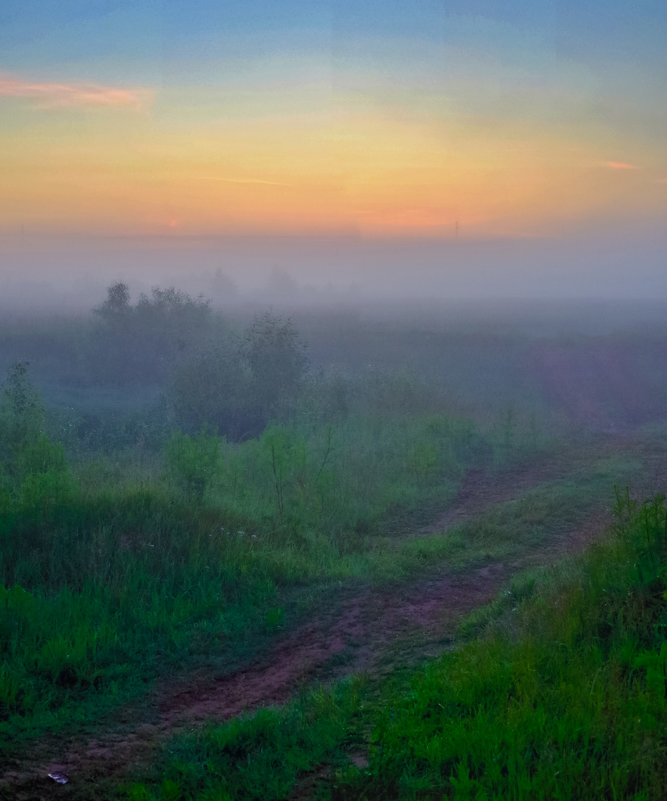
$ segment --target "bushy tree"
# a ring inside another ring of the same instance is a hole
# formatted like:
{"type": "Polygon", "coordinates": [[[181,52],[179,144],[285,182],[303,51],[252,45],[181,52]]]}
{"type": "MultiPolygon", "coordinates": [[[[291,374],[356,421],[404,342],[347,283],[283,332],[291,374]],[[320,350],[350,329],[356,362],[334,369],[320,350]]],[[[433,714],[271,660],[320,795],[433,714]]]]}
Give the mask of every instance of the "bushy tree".
{"type": "Polygon", "coordinates": [[[95,312],[105,319],[111,321],[128,316],[131,310],[130,303],[130,294],[129,287],[124,282],[118,282],[108,287],[107,292],[107,298],[105,302],[95,309],[95,312]]]}
{"type": "Polygon", "coordinates": [[[99,380],[110,380],[116,383],[137,382],[161,382],[167,379],[178,362],[198,350],[209,333],[211,318],[209,302],[201,297],[194,298],[172,287],[166,289],[154,288],[149,296],[142,294],[135,305],[131,304],[129,289],[125,283],[116,283],[108,288],[107,300],[95,310],[101,321],[92,355],[92,370],[99,380]]]}
{"type": "Polygon", "coordinates": [[[188,498],[194,502],[201,503],[207,488],[218,474],[222,466],[222,458],[221,443],[219,438],[202,429],[198,434],[191,436],[177,432],[173,433],[167,444],[166,454],[170,472],[174,480],[188,498]]]}
{"type": "Polygon", "coordinates": [[[179,359],[191,355],[201,344],[207,333],[210,320],[209,302],[201,297],[194,298],[172,287],[167,289],[154,288],[150,297],[142,294],[135,308],[135,330],[145,358],[145,368],[158,379],[165,378],[179,359]]]}
{"type": "Polygon", "coordinates": [[[216,342],[191,359],[181,363],[176,370],[169,394],[170,409],[175,422],[184,432],[193,433],[205,427],[209,427],[232,440],[244,439],[261,431],[262,425],[261,412],[251,393],[249,375],[238,348],[232,343],[216,342]]]}
{"type": "Polygon", "coordinates": [[[17,473],[20,460],[25,451],[44,434],[45,412],[38,393],[30,381],[27,362],[18,362],[10,367],[0,402],[0,455],[7,471],[11,474],[17,473]]]}
{"type": "Polygon", "coordinates": [[[259,435],[270,420],[284,417],[294,404],[303,385],[307,363],[304,344],[291,321],[268,313],[255,319],[248,329],[242,341],[237,342],[230,338],[213,342],[197,355],[180,363],[175,372],[169,395],[171,409],[174,420],[182,430],[191,433],[207,426],[235,441],[259,435]]]}
{"type": "Polygon", "coordinates": [[[0,402],[0,494],[7,498],[14,496],[18,498],[25,508],[37,508],[46,516],[46,510],[66,494],[72,491],[73,482],[67,466],[63,446],[49,439],[45,430],[45,412],[39,394],[30,381],[27,362],[18,362],[10,368],[0,402]]]}
{"type": "Polygon", "coordinates": [[[268,418],[279,416],[287,411],[298,395],[304,380],[308,363],[305,345],[291,319],[278,316],[269,311],[255,319],[247,331],[245,339],[245,353],[250,371],[251,383],[251,391],[263,410],[264,415],[268,418]]]}

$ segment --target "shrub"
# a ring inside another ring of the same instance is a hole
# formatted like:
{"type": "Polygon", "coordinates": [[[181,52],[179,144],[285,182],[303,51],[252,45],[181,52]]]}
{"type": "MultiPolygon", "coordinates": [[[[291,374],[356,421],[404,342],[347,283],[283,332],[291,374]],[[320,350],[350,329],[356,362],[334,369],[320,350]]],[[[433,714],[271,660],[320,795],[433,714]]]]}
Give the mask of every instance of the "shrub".
{"type": "Polygon", "coordinates": [[[171,475],[177,484],[189,499],[201,503],[207,488],[214,477],[219,473],[222,463],[222,452],[219,437],[210,434],[206,430],[202,430],[196,435],[192,436],[178,432],[173,433],[167,444],[166,452],[171,475]]]}

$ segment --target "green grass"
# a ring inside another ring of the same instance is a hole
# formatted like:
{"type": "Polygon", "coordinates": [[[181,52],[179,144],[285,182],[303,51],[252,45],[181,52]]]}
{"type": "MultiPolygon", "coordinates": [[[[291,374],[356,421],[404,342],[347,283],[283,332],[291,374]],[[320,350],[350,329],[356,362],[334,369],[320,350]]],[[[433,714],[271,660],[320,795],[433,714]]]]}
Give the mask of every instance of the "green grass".
{"type": "Polygon", "coordinates": [[[430,417],[397,425],[353,420],[330,432],[288,426],[270,428],[260,439],[222,447],[220,470],[211,470],[201,497],[155,464],[142,477],[135,464],[78,463],[79,474],[44,497],[41,478],[32,494],[20,489],[0,509],[2,572],[0,611],[7,634],[2,640],[3,688],[0,694],[0,746],[17,751],[46,731],[78,726],[147,693],[155,680],[172,672],[208,664],[223,673],[264,647],[279,630],[293,626],[323,604],[328,605],[363,584],[391,585],[443,565],[459,570],[536,547],[577,523],[595,496],[606,500],[604,488],[638,469],[637,461],[620,458],[593,464],[591,471],[541,484],[522,497],[488,510],[478,519],[442,533],[414,537],[409,525],[427,510],[446,507],[484,438],[466,422],[430,417]],[[415,469],[415,450],[426,460],[415,469]],[[361,490],[355,475],[365,478],[361,490]]]}
{"type": "MultiPolygon", "coordinates": [[[[437,569],[464,570],[492,559],[521,556],[575,527],[596,504],[606,504],[612,483],[624,482],[643,469],[643,453],[600,457],[594,444],[566,475],[546,480],[502,503],[494,502],[477,518],[442,532],[420,533],[420,529],[449,507],[469,469],[481,469],[501,480],[523,465],[546,458],[549,440],[507,414],[484,431],[463,417],[438,409],[440,400],[404,376],[396,382],[381,374],[331,423],[315,402],[245,442],[231,443],[205,432],[190,437],[174,432],[166,445],[158,426],[143,440],[141,414],[124,434],[109,420],[110,437],[101,429],[74,448],[68,464],[63,447],[46,436],[49,426],[39,400],[21,371],[0,411],[0,716],[0,754],[19,755],[48,734],[68,735],[110,724],[120,708],[152,716],[152,690],[158,680],[199,670],[223,675],[269,649],[273,637],[370,583],[387,590],[437,569]],[[109,452],[95,451],[98,435],[109,452]]],[[[345,765],[349,740],[368,743],[364,732],[379,722],[360,714],[359,708],[374,709],[378,687],[366,697],[356,683],[319,697],[320,712],[308,712],[309,699],[300,706],[314,733],[300,730],[301,752],[276,773],[275,797],[311,768],[305,754],[314,749],[324,763],[345,765]]],[[[281,727],[298,728],[278,711],[265,714],[260,728],[279,750],[281,727]]],[[[253,774],[251,767],[230,791],[234,797],[253,774]]],[[[481,617],[469,625],[468,635],[489,623],[481,617]]],[[[241,722],[235,735],[253,745],[241,722]]],[[[274,787],[266,776],[257,786],[274,787]]],[[[226,761],[217,770],[229,774],[226,761]]]]}
{"type": "MultiPolygon", "coordinates": [[[[496,559],[519,565],[609,505],[612,484],[634,484],[653,466],[665,463],[664,429],[648,429],[612,453],[585,437],[560,449],[552,437],[568,429],[525,366],[533,347],[519,337],[454,336],[446,325],[434,339],[428,329],[390,338],[393,322],[362,338],[343,325],[344,359],[330,358],[322,375],[310,374],[273,424],[253,421],[254,398],[235,388],[247,410],[252,439],[230,443],[206,431],[188,436],[174,431],[173,370],[104,387],[90,380],[90,355],[105,344],[89,320],[12,332],[3,349],[34,360],[53,409],[47,414],[22,365],[12,367],[0,403],[0,758],[19,757],[48,736],[67,737],[120,725],[155,719],[155,682],[194,674],[229,673],[267,651],[277,635],[371,584],[381,593],[440,571],[464,571],[496,559]],[[464,523],[426,534],[423,530],[450,507],[470,469],[510,487],[464,523]],[[511,480],[532,463],[557,462],[554,471],[512,491],[511,480]]],[[[170,743],[151,774],[112,792],[135,798],[283,798],[293,790],[325,798],[570,797],[581,784],[595,797],[652,797],[665,751],[659,682],[664,678],[664,567],[656,533],[664,515],[655,505],[640,511],[625,498],[617,510],[624,519],[616,542],[580,566],[521,574],[490,607],[469,617],[458,634],[465,647],[414,673],[417,657],[388,651],[382,667],[395,658],[400,669],[380,683],[368,677],[307,694],[288,707],[183,736],[170,743]]],[[[662,379],[653,371],[650,397],[661,398],[662,379]]],[[[214,412],[220,412],[216,386],[209,387],[214,412]]],[[[127,351],[120,347],[116,367],[123,368],[127,351]]]]}
{"type": "Polygon", "coordinates": [[[396,520],[424,507],[446,505],[455,494],[461,478],[486,438],[465,420],[433,415],[414,420],[351,419],[328,429],[300,424],[270,426],[260,438],[232,445],[209,435],[172,437],[165,462],[139,463],[133,450],[90,461],[79,458],[70,471],[59,448],[37,433],[36,443],[19,447],[0,495],[0,650],[3,680],[0,689],[0,748],[21,750],[26,740],[91,719],[149,690],[154,680],[171,672],[209,662],[226,671],[264,646],[277,629],[294,625],[336,585],[397,580],[422,567],[420,559],[386,544],[397,540],[396,520]]]}
{"type": "Polygon", "coordinates": [[[501,598],[480,637],[411,674],[399,673],[381,685],[357,680],[306,695],[286,708],[259,711],[255,716],[179,736],[167,744],[150,777],[137,778],[117,790],[123,798],[148,801],[175,799],[279,799],[298,796],[325,799],[572,799],[653,799],[662,797],[667,760],[667,641],[667,530],[662,497],[640,507],[619,494],[615,536],[583,558],[549,574],[533,575],[501,598]]]}

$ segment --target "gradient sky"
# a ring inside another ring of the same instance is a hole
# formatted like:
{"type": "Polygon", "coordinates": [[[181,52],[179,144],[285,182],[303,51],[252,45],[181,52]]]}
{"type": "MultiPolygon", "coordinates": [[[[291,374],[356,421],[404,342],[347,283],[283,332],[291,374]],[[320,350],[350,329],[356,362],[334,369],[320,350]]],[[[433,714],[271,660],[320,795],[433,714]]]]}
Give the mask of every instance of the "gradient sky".
{"type": "Polygon", "coordinates": [[[329,0],[1,0],[0,13],[0,230],[4,235],[179,235],[343,233],[367,236],[456,237],[496,237],[555,237],[573,232],[603,232],[639,222],[657,232],[667,218],[667,6],[666,0],[329,0]]]}

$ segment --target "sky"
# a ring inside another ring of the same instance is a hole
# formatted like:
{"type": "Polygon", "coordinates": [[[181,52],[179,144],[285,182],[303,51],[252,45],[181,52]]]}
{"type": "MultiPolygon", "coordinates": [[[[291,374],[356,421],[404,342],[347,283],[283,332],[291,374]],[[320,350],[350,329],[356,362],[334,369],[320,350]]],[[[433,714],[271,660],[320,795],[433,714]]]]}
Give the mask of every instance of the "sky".
{"type": "Polygon", "coordinates": [[[551,243],[580,238],[610,243],[624,233],[657,257],[667,213],[667,4],[662,0],[318,0],[2,0],[0,10],[0,237],[4,243],[45,238],[142,238],[324,237],[331,256],[332,238],[461,242],[538,240],[551,243]]]}

